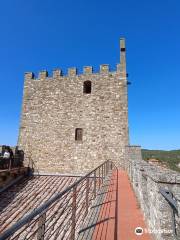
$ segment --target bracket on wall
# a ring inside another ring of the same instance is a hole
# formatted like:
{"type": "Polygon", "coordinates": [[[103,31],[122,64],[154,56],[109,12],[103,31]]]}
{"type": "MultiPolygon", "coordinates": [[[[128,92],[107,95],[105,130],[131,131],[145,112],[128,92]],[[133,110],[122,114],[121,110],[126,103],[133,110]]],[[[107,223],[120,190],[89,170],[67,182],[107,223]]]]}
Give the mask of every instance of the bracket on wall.
{"type": "Polygon", "coordinates": [[[177,202],[173,197],[173,195],[169,190],[162,188],[160,188],[159,191],[171,206],[178,214],[178,209],[177,202]]]}
{"type": "MultiPolygon", "coordinates": [[[[131,82],[127,80],[127,85],[131,85],[131,82]]],[[[130,77],[129,76],[128,72],[127,74],[126,72],[126,78],[130,77]]]]}
{"type": "Polygon", "coordinates": [[[175,239],[177,239],[178,240],[179,238],[177,234],[176,222],[175,218],[175,214],[177,214],[178,217],[178,207],[176,199],[173,197],[173,193],[170,191],[166,189],[162,188],[160,188],[159,191],[169,204],[171,207],[173,211],[172,212],[172,225],[175,239]]]}

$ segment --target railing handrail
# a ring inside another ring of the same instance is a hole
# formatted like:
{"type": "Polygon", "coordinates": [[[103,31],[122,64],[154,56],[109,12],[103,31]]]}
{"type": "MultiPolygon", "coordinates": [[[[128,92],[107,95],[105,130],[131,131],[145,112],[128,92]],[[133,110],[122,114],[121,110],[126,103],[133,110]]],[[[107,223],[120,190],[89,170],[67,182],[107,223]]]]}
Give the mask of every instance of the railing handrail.
{"type": "Polygon", "coordinates": [[[170,206],[176,210],[177,213],[178,211],[177,201],[173,198],[172,192],[168,190],[161,187],[160,187],[159,191],[169,204],[170,206]]]}
{"type": "Polygon", "coordinates": [[[165,199],[171,207],[172,209],[172,229],[173,227],[174,238],[178,240],[179,239],[177,234],[176,225],[175,212],[178,216],[178,205],[177,201],[174,197],[172,192],[171,191],[164,188],[160,187],[159,191],[161,194],[165,199]]]}
{"type": "Polygon", "coordinates": [[[12,162],[14,162],[11,160],[18,159],[20,158],[15,156],[13,158],[5,159],[1,156],[0,157],[1,161],[2,159],[6,161],[9,160],[9,162],[7,168],[3,168],[1,169],[0,167],[0,170],[5,170],[10,172],[12,170],[18,168],[25,167],[23,166],[19,166],[21,165],[17,166],[13,166],[12,162]]]}
{"type": "Polygon", "coordinates": [[[93,173],[104,165],[109,162],[109,163],[112,162],[108,160],[103,163],[84,176],[80,178],[80,179],[76,181],[64,190],[63,191],[58,193],[53,197],[46,201],[46,202],[36,209],[32,210],[32,212],[26,215],[21,219],[18,221],[8,229],[1,234],[0,236],[0,240],[3,240],[8,238],[9,237],[22,227],[33,219],[40,214],[45,212],[53,203],[62,197],[68,192],[70,191],[80,183],[90,176],[93,173]]]}

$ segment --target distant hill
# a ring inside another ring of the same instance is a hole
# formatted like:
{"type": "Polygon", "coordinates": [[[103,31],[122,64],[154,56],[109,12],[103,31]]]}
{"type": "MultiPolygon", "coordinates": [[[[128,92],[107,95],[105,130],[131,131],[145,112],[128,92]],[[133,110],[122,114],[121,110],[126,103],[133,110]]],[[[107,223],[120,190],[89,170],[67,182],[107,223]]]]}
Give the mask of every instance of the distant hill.
{"type": "Polygon", "coordinates": [[[165,164],[166,164],[167,167],[173,170],[178,171],[180,172],[180,149],[178,150],[164,151],[166,150],[154,150],[142,149],[142,158],[145,160],[153,159],[157,159],[161,162],[165,164]],[[178,166],[179,164],[179,168],[178,166]]]}

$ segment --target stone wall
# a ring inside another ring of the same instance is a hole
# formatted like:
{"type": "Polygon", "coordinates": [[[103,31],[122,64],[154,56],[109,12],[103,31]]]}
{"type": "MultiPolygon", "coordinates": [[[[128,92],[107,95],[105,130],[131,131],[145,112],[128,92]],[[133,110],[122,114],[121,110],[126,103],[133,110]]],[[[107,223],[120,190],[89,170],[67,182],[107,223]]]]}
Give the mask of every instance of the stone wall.
{"type": "Polygon", "coordinates": [[[125,55],[125,40],[120,39],[121,57],[120,64],[117,65],[117,70],[111,72],[108,65],[101,65],[99,73],[94,73],[92,67],[84,67],[83,74],[77,74],[77,68],[72,68],[68,69],[68,76],[63,76],[61,70],[57,70],[53,71],[53,76],[49,77],[47,71],[39,72],[39,76],[36,80],[33,73],[26,73],[25,77],[23,105],[18,145],[24,150],[26,158],[26,164],[32,164],[38,171],[69,173],[84,173],[94,168],[101,163],[109,159],[115,161],[119,164],[124,160],[125,147],[128,143],[128,117],[127,94],[126,64],[125,55]],[[86,80],[91,81],[92,87],[91,95],[83,92],[83,85],[86,80]],[[75,131],[78,127],[83,129],[83,136],[82,141],[75,141],[75,131]]]}
{"type": "Polygon", "coordinates": [[[176,172],[170,170],[166,170],[156,166],[148,163],[142,160],[140,147],[136,146],[126,146],[126,156],[128,160],[125,167],[128,172],[134,191],[138,199],[143,212],[147,223],[150,230],[154,232],[154,238],[157,240],[171,240],[180,239],[180,175],[176,172]],[[173,232],[173,227],[174,215],[172,208],[159,191],[161,188],[166,189],[171,192],[172,192],[173,196],[177,203],[179,216],[175,212],[175,222],[177,233],[177,237],[173,232]],[[156,231],[162,231],[158,233],[156,231]]]}

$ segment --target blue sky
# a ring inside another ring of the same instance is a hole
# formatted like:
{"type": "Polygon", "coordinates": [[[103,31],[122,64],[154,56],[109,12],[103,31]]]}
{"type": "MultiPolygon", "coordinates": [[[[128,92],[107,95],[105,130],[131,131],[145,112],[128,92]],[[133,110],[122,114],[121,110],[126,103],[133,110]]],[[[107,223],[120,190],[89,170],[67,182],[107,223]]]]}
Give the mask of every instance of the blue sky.
{"type": "Polygon", "coordinates": [[[113,69],[119,61],[119,37],[125,37],[127,48],[127,68],[129,75],[129,81],[133,82],[129,87],[129,113],[130,143],[140,145],[144,148],[155,149],[180,149],[180,96],[179,92],[180,88],[180,4],[179,0],[153,0],[149,1],[139,0],[128,0],[124,1],[118,0],[89,0],[32,0],[28,1],[20,0],[7,0],[0,3],[0,27],[1,31],[0,44],[0,106],[1,110],[0,119],[0,144],[15,145],[17,141],[22,99],[24,71],[33,71],[37,75],[38,71],[46,69],[51,73],[54,68],[60,67],[65,74],[68,67],[76,66],[81,73],[83,65],[92,65],[97,72],[100,64],[108,63],[113,69]]]}

